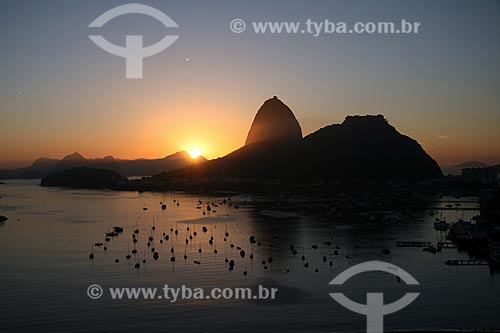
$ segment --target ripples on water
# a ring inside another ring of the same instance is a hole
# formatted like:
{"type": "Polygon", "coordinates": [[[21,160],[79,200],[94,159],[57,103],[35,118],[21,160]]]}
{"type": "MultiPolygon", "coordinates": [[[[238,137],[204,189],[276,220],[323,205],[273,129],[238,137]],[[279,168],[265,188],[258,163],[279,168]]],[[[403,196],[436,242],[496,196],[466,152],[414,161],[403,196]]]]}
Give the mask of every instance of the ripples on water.
{"type": "MultiPolygon", "coordinates": [[[[154,330],[216,330],[247,331],[251,329],[274,331],[363,331],[366,319],[343,308],[330,298],[328,293],[334,291],[327,283],[339,273],[352,265],[368,260],[383,260],[398,265],[413,275],[421,283],[417,289],[399,284],[391,274],[367,273],[353,277],[341,290],[354,300],[364,304],[367,292],[384,291],[386,302],[397,300],[407,291],[419,291],[422,295],[407,308],[385,318],[386,330],[467,327],[489,328],[500,327],[496,313],[500,304],[498,277],[487,266],[451,268],[443,264],[446,259],[467,258],[466,254],[451,248],[434,255],[417,248],[395,248],[396,240],[423,240],[435,242],[443,239],[444,235],[433,229],[433,218],[423,211],[396,223],[354,222],[350,221],[334,222],[266,209],[259,209],[259,197],[233,195],[232,201],[240,205],[240,209],[219,204],[216,213],[202,214],[203,209],[196,209],[199,200],[219,203],[226,195],[197,197],[181,193],[147,193],[41,188],[33,181],[8,181],[7,185],[0,185],[0,211],[10,218],[0,229],[0,296],[0,327],[9,330],[41,329],[86,331],[90,329],[128,331],[145,327],[154,330]],[[114,301],[105,296],[98,300],[89,300],[85,291],[90,284],[99,284],[103,287],[162,287],[165,283],[172,287],[184,285],[193,288],[264,286],[280,288],[275,301],[179,301],[174,304],[164,300],[142,300],[114,301]],[[118,225],[125,227],[124,233],[105,243],[103,234],[118,225]],[[137,257],[127,261],[125,257],[133,248],[132,232],[138,226],[139,230],[137,246],[137,257]],[[148,236],[154,236],[154,246],[161,256],[156,262],[146,244],[148,236]],[[95,259],[89,260],[91,245],[102,240],[107,248],[94,247],[95,259]],[[224,261],[225,257],[235,260],[235,269],[230,273],[224,261]],[[188,227],[198,235],[187,245],[185,241],[189,236],[188,227]],[[274,259],[266,271],[260,262],[270,257],[274,259]],[[138,271],[133,265],[144,258],[148,261],[138,271]],[[169,235],[169,240],[160,245],[163,232],[169,235]],[[246,257],[241,259],[237,245],[245,250],[246,257]],[[260,246],[249,242],[250,235],[254,235],[260,246]],[[299,253],[294,256],[290,250],[292,243],[299,253]],[[176,259],[173,264],[170,260],[172,246],[176,259]],[[392,251],[388,256],[381,253],[385,247],[392,251]],[[167,210],[161,210],[160,201],[168,205],[167,210]],[[324,241],[333,241],[333,246],[324,245],[324,241]],[[215,241],[212,246],[208,242],[212,235],[215,241]],[[226,230],[229,234],[227,241],[223,241],[226,230]],[[334,254],[335,246],[339,247],[339,255],[334,254]],[[209,230],[205,233],[201,230],[204,225],[209,230]],[[171,228],[179,230],[177,237],[171,228]]],[[[470,210],[465,212],[445,211],[449,223],[459,218],[468,219],[479,212],[470,210]]],[[[473,197],[461,207],[478,208],[473,197]]],[[[433,206],[444,207],[445,198],[433,206]]]]}

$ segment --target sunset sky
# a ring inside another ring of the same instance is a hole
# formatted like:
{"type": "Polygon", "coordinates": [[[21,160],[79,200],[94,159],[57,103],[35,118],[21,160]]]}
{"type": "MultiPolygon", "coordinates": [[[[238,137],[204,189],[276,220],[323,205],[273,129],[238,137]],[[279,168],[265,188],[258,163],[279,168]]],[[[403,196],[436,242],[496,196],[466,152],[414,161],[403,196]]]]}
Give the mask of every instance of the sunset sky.
{"type": "Polygon", "coordinates": [[[443,166],[474,160],[500,164],[500,1],[439,1],[429,0],[407,1],[211,1],[136,1],[157,8],[171,17],[180,28],[165,28],[159,21],[144,15],[125,15],[109,22],[98,32],[115,44],[124,45],[126,35],[144,35],[145,45],[154,44],[166,34],[179,35],[178,41],[164,51],[144,60],[144,76],[142,80],[125,80],[125,60],[105,52],[90,41],[88,24],[101,14],[126,1],[76,0],[23,1],[3,0],[0,16],[0,168],[23,166],[42,156],[59,158],[76,151],[87,157],[158,158],[182,150],[197,150],[208,159],[222,156],[243,145],[254,114],[265,100],[276,95],[292,109],[306,135],[330,123],[341,123],[347,114],[384,114],[399,131],[418,140],[427,152],[443,166]],[[256,34],[249,30],[239,34],[232,33],[228,24],[235,18],[251,21],[304,21],[309,18],[316,21],[421,21],[420,33],[415,35],[320,35],[256,34]]]}

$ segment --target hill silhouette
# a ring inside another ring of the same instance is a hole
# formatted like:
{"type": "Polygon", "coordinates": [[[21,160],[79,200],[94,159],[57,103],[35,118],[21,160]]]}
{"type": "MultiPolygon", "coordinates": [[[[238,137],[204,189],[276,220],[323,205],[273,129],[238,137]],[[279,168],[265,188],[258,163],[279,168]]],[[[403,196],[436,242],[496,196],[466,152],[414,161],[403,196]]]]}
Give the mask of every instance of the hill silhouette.
{"type": "MultiPolygon", "coordinates": [[[[170,183],[233,183],[250,182],[273,183],[308,183],[342,181],[393,180],[404,181],[414,181],[438,178],[442,176],[439,166],[422,148],[415,140],[401,134],[381,115],[371,116],[348,116],[342,124],[329,125],[301,139],[296,135],[273,136],[272,133],[260,132],[254,143],[247,142],[245,146],[221,158],[206,163],[156,175],[151,178],[152,182],[170,183]]],[[[283,103],[274,98],[265,102],[259,111],[266,109],[269,102],[283,103]]],[[[272,131],[274,127],[272,123],[266,123],[259,127],[272,131]]],[[[267,122],[281,122],[281,117],[268,117],[267,122]]],[[[284,118],[289,119],[289,115],[283,115],[284,118]]]]}

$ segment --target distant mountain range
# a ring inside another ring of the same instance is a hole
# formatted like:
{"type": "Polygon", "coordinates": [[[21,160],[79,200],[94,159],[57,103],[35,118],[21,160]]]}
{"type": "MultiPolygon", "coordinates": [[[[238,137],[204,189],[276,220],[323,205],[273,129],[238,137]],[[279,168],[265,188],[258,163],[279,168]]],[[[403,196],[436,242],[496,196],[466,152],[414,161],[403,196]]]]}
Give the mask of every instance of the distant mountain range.
{"type": "Polygon", "coordinates": [[[111,156],[107,156],[103,158],[89,159],[84,158],[81,154],[75,153],[65,156],[62,160],[46,158],[42,158],[38,159],[30,166],[22,168],[9,170],[0,170],[0,179],[10,179],[14,178],[21,179],[35,179],[42,178],[50,174],[69,169],[80,167],[103,169],[113,171],[127,177],[134,176],[149,176],[163,172],[187,166],[205,162],[205,158],[201,156],[195,159],[191,158],[187,152],[181,151],[163,158],[155,159],[140,159],[132,160],[116,159],[111,156]]]}
{"type": "Polygon", "coordinates": [[[469,162],[464,162],[454,166],[456,168],[482,168],[487,166],[486,163],[475,161],[467,161],[469,162]]]}
{"type": "Polygon", "coordinates": [[[462,170],[464,169],[471,168],[482,168],[487,167],[487,164],[482,162],[474,161],[468,161],[452,166],[446,166],[442,167],[442,170],[445,175],[456,176],[458,176],[462,174],[462,170]]]}
{"type": "Polygon", "coordinates": [[[348,116],[342,124],[329,125],[303,138],[300,127],[292,111],[276,97],[265,102],[258,111],[250,129],[245,146],[221,158],[197,165],[187,167],[153,176],[150,183],[164,184],[173,183],[235,183],[248,182],[313,183],[317,182],[387,180],[412,181],[432,179],[442,177],[442,173],[438,165],[422,148],[416,141],[399,133],[382,115],[364,116],[348,116]]]}

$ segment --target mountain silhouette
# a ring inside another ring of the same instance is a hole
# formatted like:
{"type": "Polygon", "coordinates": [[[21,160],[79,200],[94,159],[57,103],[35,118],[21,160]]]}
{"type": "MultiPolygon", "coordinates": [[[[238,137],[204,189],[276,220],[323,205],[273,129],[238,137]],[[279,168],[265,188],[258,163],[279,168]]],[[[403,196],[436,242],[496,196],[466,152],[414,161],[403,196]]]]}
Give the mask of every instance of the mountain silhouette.
{"type": "Polygon", "coordinates": [[[52,169],[58,162],[58,160],[56,159],[44,158],[40,158],[36,160],[35,160],[31,166],[31,169],[34,169],[40,171],[48,171],[52,169]]]}
{"type": "MultiPolygon", "coordinates": [[[[274,136],[261,131],[258,136],[250,136],[245,146],[221,158],[202,164],[179,169],[153,176],[152,180],[157,182],[190,183],[310,183],[340,181],[396,180],[401,181],[414,181],[438,178],[442,176],[439,166],[422,148],[416,141],[400,133],[381,115],[348,116],[342,124],[329,125],[301,139],[296,135],[284,135],[274,136]]],[[[265,102],[258,113],[268,108],[267,103],[284,104],[276,98],[265,102]]],[[[281,113],[284,123],[290,121],[290,115],[285,112],[281,113]]],[[[270,120],[275,123],[280,123],[282,118],[278,117],[270,120]]],[[[256,116],[252,127],[262,121],[256,116]]],[[[265,129],[271,129],[273,125],[267,123],[265,129]]]]}
{"type": "Polygon", "coordinates": [[[81,153],[76,152],[73,153],[68,155],[63,158],[63,161],[82,161],[86,159],[80,154],[81,153]]]}
{"type": "Polygon", "coordinates": [[[342,179],[405,180],[421,180],[441,177],[442,173],[438,165],[423,149],[416,141],[400,133],[386,121],[383,115],[367,116],[347,116],[342,124],[327,126],[307,136],[304,140],[304,159],[308,163],[302,166],[311,172],[317,172],[322,175],[335,174],[325,179],[342,179]]]}
{"type": "Polygon", "coordinates": [[[253,121],[246,140],[246,145],[259,142],[277,139],[281,139],[298,140],[302,139],[302,130],[291,109],[275,96],[273,98],[266,101],[264,103],[258,111],[253,121]]]}
{"type": "Polygon", "coordinates": [[[204,157],[200,156],[194,159],[185,151],[181,151],[165,157],[157,159],[147,159],[125,160],[117,160],[121,169],[121,173],[125,176],[149,176],[170,170],[181,168],[189,165],[193,165],[206,162],[208,160],[204,157]]]}
{"type": "Polygon", "coordinates": [[[191,158],[187,152],[181,151],[165,157],[157,159],[138,159],[134,160],[116,159],[110,155],[103,158],[87,159],[77,152],[66,156],[62,160],[43,158],[37,159],[31,166],[23,168],[11,170],[0,170],[0,179],[9,179],[13,178],[26,179],[38,179],[57,172],[78,167],[85,167],[109,170],[119,173],[127,177],[132,176],[149,176],[163,172],[191,165],[206,162],[205,158],[201,156],[195,159],[191,158]]]}
{"type": "Polygon", "coordinates": [[[119,172],[122,170],[116,160],[111,156],[103,157],[105,158],[90,159],[86,159],[79,153],[76,152],[66,156],[54,166],[50,173],[54,173],[63,170],[71,169],[77,167],[83,167],[81,166],[103,169],[119,172]]]}
{"type": "Polygon", "coordinates": [[[477,161],[467,161],[454,166],[456,168],[482,168],[487,166],[485,163],[477,161]]]}
{"type": "Polygon", "coordinates": [[[60,161],[56,159],[44,158],[40,158],[35,160],[32,165],[27,167],[11,170],[0,170],[0,179],[8,179],[12,178],[25,179],[37,179],[42,177],[50,172],[50,170],[60,161]]]}

